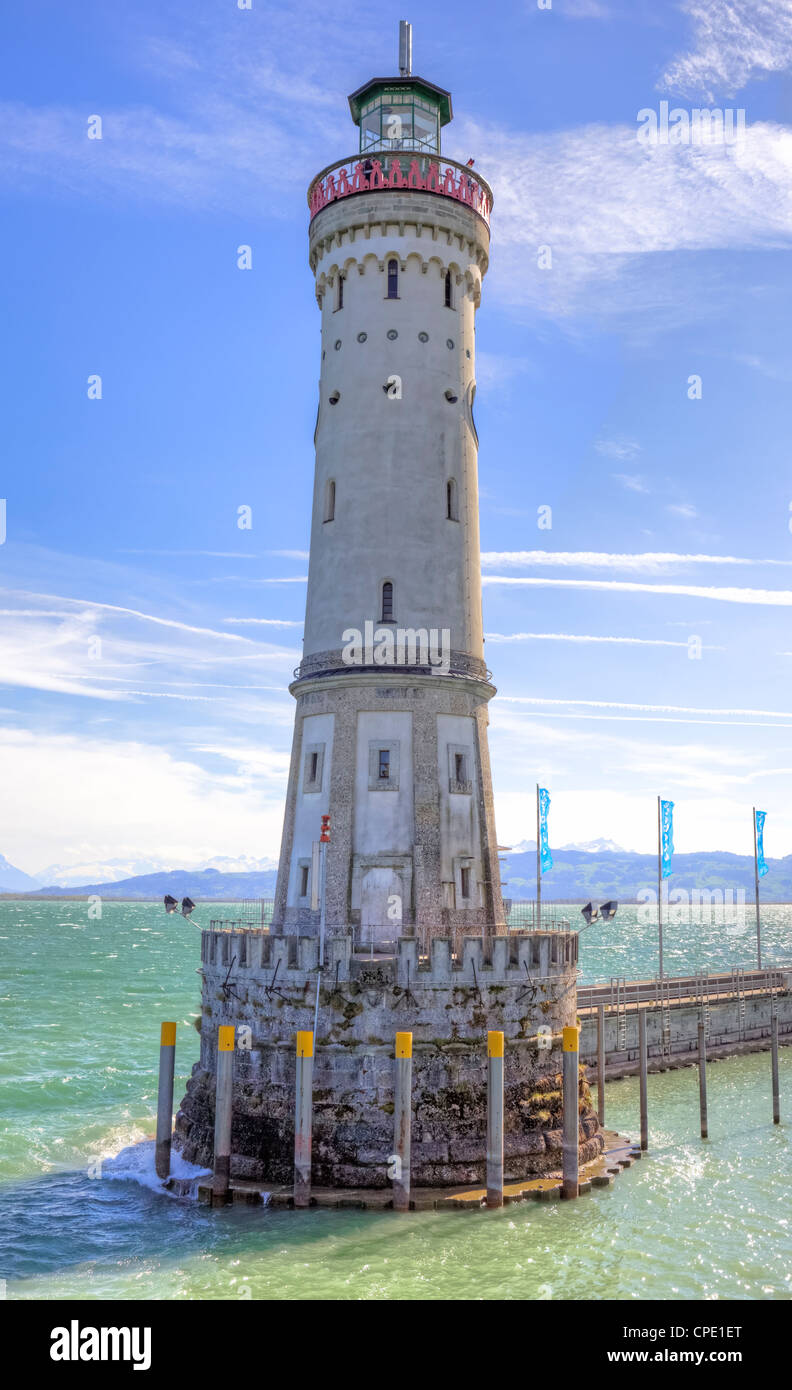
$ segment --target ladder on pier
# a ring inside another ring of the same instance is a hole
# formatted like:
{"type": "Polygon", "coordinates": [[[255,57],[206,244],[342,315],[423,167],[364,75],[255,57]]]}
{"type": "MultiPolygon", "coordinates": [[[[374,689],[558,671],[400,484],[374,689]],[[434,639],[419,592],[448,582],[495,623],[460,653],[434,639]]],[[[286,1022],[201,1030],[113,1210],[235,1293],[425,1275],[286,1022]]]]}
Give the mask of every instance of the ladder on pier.
{"type": "Polygon", "coordinates": [[[670,981],[668,977],[658,977],[656,979],[656,994],[660,1010],[661,1034],[661,1050],[664,1058],[670,1057],[671,1051],[671,1026],[670,1003],[670,981]]]}
{"type": "Polygon", "coordinates": [[[736,995],[738,1004],[738,1031],[740,1039],[744,1039],[746,1034],[746,1009],[745,986],[745,973],[743,967],[732,967],[732,991],[736,995]]]}
{"type": "Polygon", "coordinates": [[[615,1008],[617,1017],[617,1041],[618,1051],[623,1052],[627,1051],[627,1000],[626,977],[611,977],[611,1008],[615,1008]]]}
{"type": "Polygon", "coordinates": [[[710,1039],[711,1026],[710,1005],[710,979],[706,973],[699,973],[696,978],[696,993],[700,1017],[704,1023],[706,1040],[710,1039]]]}

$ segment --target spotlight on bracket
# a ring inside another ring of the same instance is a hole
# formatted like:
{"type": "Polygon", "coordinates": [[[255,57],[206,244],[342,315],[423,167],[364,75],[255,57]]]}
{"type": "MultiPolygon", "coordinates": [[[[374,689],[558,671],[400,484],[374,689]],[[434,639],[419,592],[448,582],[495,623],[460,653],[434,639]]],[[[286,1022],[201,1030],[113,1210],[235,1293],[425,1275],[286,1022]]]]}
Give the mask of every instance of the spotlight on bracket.
{"type": "Polygon", "coordinates": [[[164,902],[166,913],[170,915],[178,911],[179,906],[178,901],[170,895],[165,895],[164,902]]]}
{"type": "Polygon", "coordinates": [[[587,926],[598,920],[609,921],[615,916],[618,907],[618,903],[613,900],[609,900],[598,908],[590,902],[581,910],[581,915],[583,915],[587,926]]]}
{"type": "Polygon", "coordinates": [[[190,917],[195,907],[194,902],[189,897],[185,897],[182,901],[181,908],[182,917],[188,918],[190,917]]]}

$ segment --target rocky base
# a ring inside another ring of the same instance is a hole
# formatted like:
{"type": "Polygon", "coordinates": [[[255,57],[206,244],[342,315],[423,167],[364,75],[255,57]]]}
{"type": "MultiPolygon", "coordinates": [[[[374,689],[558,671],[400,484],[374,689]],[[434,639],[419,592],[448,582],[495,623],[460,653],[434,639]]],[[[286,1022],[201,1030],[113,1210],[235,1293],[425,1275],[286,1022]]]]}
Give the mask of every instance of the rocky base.
{"type": "MultiPolygon", "coordinates": [[[[417,1067],[414,1075],[411,1165],[412,1184],[429,1188],[485,1182],[486,1093],[484,1087],[467,1084],[434,1088],[430,1070],[417,1067]]],[[[317,1186],[337,1188],[389,1188],[388,1168],[393,1146],[392,1103],[366,1104],[351,1077],[349,1090],[340,1093],[314,1088],[314,1103],[312,1180],[317,1186]]],[[[250,1086],[240,1080],[234,1087],[231,1176],[286,1185],[293,1179],[294,1096],[292,1088],[274,1080],[264,1088],[250,1086]]],[[[562,1157],[562,1098],[560,1073],[506,1086],[504,1150],[506,1182],[541,1176],[559,1168],[562,1157]]],[[[211,1167],[213,1158],[214,1077],[196,1064],[176,1121],[174,1144],[189,1162],[211,1167]]],[[[579,1089],[580,1164],[592,1162],[604,1150],[604,1139],[593,1108],[584,1070],[581,1066],[579,1089]]]]}

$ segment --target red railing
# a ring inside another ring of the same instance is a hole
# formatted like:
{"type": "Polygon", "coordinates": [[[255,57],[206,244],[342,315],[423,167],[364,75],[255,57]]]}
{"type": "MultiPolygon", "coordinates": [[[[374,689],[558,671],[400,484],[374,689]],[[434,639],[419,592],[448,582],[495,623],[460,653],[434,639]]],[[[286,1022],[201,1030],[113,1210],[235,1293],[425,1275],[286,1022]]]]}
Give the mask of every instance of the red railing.
{"type": "Polygon", "coordinates": [[[488,226],[494,196],[488,184],[478,176],[473,176],[470,169],[451,160],[421,156],[384,155],[378,158],[373,156],[355,156],[329,166],[314,179],[307,192],[311,219],[328,204],[341,198],[360,193],[382,190],[422,191],[454,199],[472,208],[488,226]]]}

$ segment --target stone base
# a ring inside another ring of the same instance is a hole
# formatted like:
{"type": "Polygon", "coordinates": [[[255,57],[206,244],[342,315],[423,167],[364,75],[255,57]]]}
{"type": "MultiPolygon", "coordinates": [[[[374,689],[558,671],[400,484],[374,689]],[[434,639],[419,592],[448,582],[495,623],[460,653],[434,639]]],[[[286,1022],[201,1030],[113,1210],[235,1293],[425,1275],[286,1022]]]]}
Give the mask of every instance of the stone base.
{"type": "MultiPolygon", "coordinates": [[[[416,1057],[414,1070],[411,1174],[415,1185],[430,1187],[482,1183],[486,1180],[486,1088],[464,1083],[436,1088],[430,1059],[422,1065],[416,1057]]],[[[313,1159],[312,1178],[317,1185],[338,1188],[390,1188],[389,1162],[393,1147],[392,1101],[374,1102],[353,1086],[336,1094],[318,1085],[314,1091],[313,1159]]],[[[275,1082],[263,1090],[241,1084],[234,1088],[231,1176],[284,1185],[293,1180],[294,1089],[275,1082]]],[[[504,1172],[507,1183],[545,1174],[559,1168],[562,1156],[561,1074],[505,1087],[504,1172]]],[[[210,1074],[196,1066],[176,1121],[175,1144],[189,1162],[210,1167],[213,1159],[214,1083],[210,1074]]],[[[604,1142],[581,1067],[579,1098],[580,1164],[594,1160],[603,1150],[604,1142]]],[[[361,1073],[365,1072],[365,1058],[360,1059],[361,1073]]]]}

